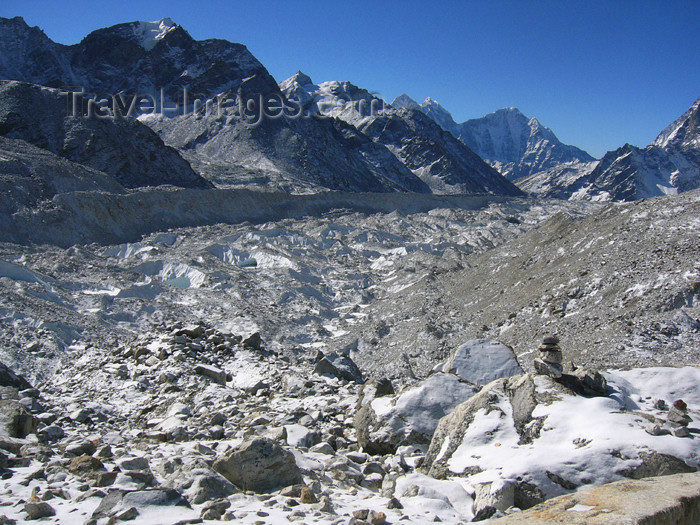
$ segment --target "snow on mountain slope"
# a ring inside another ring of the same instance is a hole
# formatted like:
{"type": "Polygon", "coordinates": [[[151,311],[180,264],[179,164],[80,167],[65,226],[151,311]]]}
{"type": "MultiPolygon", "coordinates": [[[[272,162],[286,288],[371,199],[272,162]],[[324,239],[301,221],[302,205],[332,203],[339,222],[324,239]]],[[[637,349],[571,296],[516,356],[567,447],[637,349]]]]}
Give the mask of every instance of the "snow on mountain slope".
{"type": "Polygon", "coordinates": [[[459,124],[455,122],[451,114],[437,102],[429,97],[420,105],[405,94],[394,100],[392,107],[409,107],[419,109],[440,125],[444,129],[456,137],[510,180],[530,175],[562,164],[578,162],[583,163],[595,160],[584,151],[578,148],[561,143],[551,130],[539,123],[538,119],[525,117],[517,108],[504,108],[481,118],[469,120],[459,124]]]}
{"type": "Polygon", "coordinates": [[[670,148],[686,150],[695,149],[700,149],[700,97],[684,114],[662,131],[651,145],[666,149],[670,148]]]}
{"type": "Polygon", "coordinates": [[[517,186],[535,196],[550,196],[560,198],[623,201],[629,201],[663,195],[671,195],[700,188],[700,98],[683,115],[660,133],[656,140],[645,148],[639,148],[628,144],[614,151],[610,151],[597,163],[572,164],[544,171],[519,181],[517,186]]]}
{"type": "Polygon", "coordinates": [[[295,96],[315,112],[347,122],[373,141],[386,147],[435,193],[467,193],[482,192],[512,195],[520,194],[517,189],[487,165],[475,154],[434,122],[419,111],[403,108],[393,109],[366,90],[347,82],[330,81],[315,85],[307,75],[298,74],[280,84],[288,98],[295,96]]]}
{"type": "Polygon", "coordinates": [[[587,177],[597,165],[598,161],[591,162],[573,162],[560,164],[528,176],[522,177],[514,181],[520,189],[533,196],[545,198],[572,199],[574,194],[579,198],[583,197],[590,185],[587,177]]]}
{"type": "Polygon", "coordinates": [[[177,26],[170,18],[165,18],[154,22],[133,22],[134,32],[143,48],[149,51],[172,30],[177,26]]]}

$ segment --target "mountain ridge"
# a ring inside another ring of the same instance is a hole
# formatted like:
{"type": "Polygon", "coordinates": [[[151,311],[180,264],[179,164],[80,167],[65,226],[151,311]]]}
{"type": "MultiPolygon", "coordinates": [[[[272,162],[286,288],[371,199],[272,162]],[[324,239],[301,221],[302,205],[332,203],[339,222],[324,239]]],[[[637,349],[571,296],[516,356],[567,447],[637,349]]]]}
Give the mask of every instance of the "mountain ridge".
{"type": "Polygon", "coordinates": [[[573,162],[590,162],[595,159],[584,151],[574,146],[563,144],[550,129],[540,123],[535,117],[529,118],[522,114],[519,109],[512,107],[503,108],[479,118],[470,119],[461,123],[455,122],[451,114],[441,105],[429,97],[421,104],[404,94],[393,100],[392,105],[409,106],[419,109],[475,152],[510,180],[521,178],[561,164],[573,162]]]}

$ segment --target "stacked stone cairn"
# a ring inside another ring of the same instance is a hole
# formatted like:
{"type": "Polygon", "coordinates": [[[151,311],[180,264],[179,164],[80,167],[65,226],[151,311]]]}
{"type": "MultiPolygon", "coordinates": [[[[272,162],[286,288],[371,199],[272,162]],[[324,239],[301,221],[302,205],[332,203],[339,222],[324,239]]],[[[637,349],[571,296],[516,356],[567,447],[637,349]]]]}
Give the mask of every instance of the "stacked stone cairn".
{"type": "Polygon", "coordinates": [[[687,413],[687,405],[684,401],[679,399],[674,402],[669,411],[667,417],[669,423],[673,430],[673,434],[678,437],[688,437],[689,435],[688,424],[693,420],[687,413]]]}
{"type": "Polygon", "coordinates": [[[555,335],[548,335],[543,338],[543,342],[538,347],[540,354],[540,358],[534,360],[534,366],[537,373],[542,375],[546,375],[555,379],[562,378],[563,370],[562,364],[563,356],[559,346],[559,338],[555,335]]]}

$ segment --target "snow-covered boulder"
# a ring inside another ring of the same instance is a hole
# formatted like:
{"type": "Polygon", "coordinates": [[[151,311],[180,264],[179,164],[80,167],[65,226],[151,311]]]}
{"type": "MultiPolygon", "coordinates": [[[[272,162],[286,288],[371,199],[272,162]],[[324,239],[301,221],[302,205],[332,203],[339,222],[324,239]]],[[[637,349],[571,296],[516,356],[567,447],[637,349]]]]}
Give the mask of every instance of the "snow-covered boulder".
{"type": "Polygon", "coordinates": [[[518,480],[514,497],[523,501],[521,492],[534,486],[547,497],[555,496],[588,484],[602,484],[626,477],[650,476],[697,470],[698,465],[697,448],[689,438],[675,437],[669,433],[653,436],[644,431],[651,419],[659,424],[672,426],[667,410],[654,399],[671,400],[681,397],[688,405],[688,413],[696,414],[700,405],[700,397],[695,386],[700,378],[700,369],[693,367],[678,368],[655,368],[605,373],[607,395],[584,396],[575,376],[563,376],[568,381],[558,381],[546,376],[528,374],[495,380],[440,421],[422,466],[423,471],[437,478],[468,477],[471,484],[518,480]]]}
{"type": "Polygon", "coordinates": [[[500,342],[483,339],[475,339],[467,342],[459,346],[452,354],[442,367],[442,371],[455,374],[464,380],[483,385],[497,379],[523,374],[524,371],[519,364],[512,349],[500,342]]]}
{"type": "Polygon", "coordinates": [[[369,454],[381,454],[394,453],[399,446],[414,444],[427,444],[442,417],[449,413],[459,404],[473,396],[477,389],[473,384],[467,382],[452,374],[438,373],[395,396],[387,396],[377,397],[359,409],[354,421],[358,442],[369,454]]]}

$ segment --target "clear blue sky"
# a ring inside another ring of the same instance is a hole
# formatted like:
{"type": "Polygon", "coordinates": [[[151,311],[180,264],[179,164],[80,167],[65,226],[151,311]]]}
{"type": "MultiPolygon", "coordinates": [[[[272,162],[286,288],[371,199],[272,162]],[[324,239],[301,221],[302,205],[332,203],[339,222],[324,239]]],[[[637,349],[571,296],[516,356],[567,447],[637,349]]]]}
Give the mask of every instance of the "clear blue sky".
{"type": "Polygon", "coordinates": [[[515,106],[554,130],[561,140],[582,147],[596,157],[627,142],[646,146],[664,127],[685,111],[700,95],[700,0],[599,0],[500,1],[496,0],[443,2],[391,1],[320,2],[310,1],[223,1],[203,0],[67,2],[26,0],[0,3],[0,16],[22,15],[29,24],[41,27],[53,40],[71,45],[96,28],[134,20],[154,20],[167,16],[188,30],[195,39],[222,38],[246,44],[279,82],[300,69],[317,81],[346,80],[380,93],[389,101],[404,91],[419,102],[429,95],[451,111],[457,121],[478,117],[502,107],[515,106]]]}

